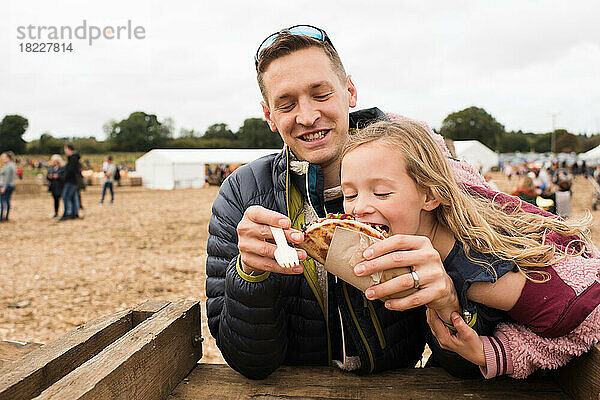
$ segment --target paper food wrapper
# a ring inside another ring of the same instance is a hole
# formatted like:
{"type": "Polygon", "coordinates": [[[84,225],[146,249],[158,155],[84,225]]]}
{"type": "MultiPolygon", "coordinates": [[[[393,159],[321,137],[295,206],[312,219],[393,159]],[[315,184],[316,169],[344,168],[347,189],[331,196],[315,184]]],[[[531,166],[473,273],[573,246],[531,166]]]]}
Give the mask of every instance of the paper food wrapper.
{"type": "MultiPolygon", "coordinates": [[[[364,292],[368,288],[374,285],[385,282],[396,277],[410,272],[410,268],[406,267],[400,267],[380,272],[375,273],[369,276],[356,276],[353,269],[356,265],[365,260],[361,254],[370,246],[380,240],[359,232],[339,227],[336,227],[328,252],[324,268],[329,272],[355,287],[364,292]]],[[[390,298],[401,298],[409,295],[415,292],[415,288],[394,294],[380,299],[384,301],[390,298]]]]}

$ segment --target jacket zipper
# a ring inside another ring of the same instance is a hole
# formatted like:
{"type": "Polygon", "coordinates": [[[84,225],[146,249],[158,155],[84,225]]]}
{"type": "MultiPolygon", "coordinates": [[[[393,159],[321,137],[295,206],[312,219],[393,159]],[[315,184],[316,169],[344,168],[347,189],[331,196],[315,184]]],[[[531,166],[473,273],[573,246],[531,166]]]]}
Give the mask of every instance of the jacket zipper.
{"type": "Polygon", "coordinates": [[[367,351],[370,363],[369,373],[372,373],[374,369],[374,360],[372,352],[369,346],[365,336],[359,324],[348,295],[346,282],[343,282],[343,290],[344,296],[346,301],[352,318],[367,351]]]}
{"type": "MultiPolygon", "coordinates": [[[[328,365],[332,366],[332,355],[331,340],[329,328],[328,317],[326,314],[321,291],[317,289],[318,284],[312,280],[312,278],[308,272],[306,267],[310,264],[310,261],[306,261],[302,263],[305,268],[303,274],[317,300],[323,314],[326,325],[327,340],[328,360],[328,365]]],[[[289,149],[286,145],[285,153],[286,157],[286,209],[288,217],[291,217],[289,203],[289,198],[291,194],[291,189],[289,172],[289,149]]],[[[316,267],[313,261],[312,265],[312,269],[316,271],[316,267]]],[[[310,195],[307,190],[307,195],[310,196],[310,195]]],[[[303,210],[300,215],[304,214],[303,210]]]]}

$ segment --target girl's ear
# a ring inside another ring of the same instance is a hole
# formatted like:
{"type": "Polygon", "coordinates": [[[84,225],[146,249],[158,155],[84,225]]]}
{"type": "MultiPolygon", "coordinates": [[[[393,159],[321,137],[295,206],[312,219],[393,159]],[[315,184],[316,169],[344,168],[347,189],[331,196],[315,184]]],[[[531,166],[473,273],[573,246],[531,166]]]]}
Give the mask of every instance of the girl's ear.
{"type": "Polygon", "coordinates": [[[427,189],[425,201],[423,206],[422,209],[426,211],[431,211],[438,207],[440,203],[439,201],[435,199],[431,190],[427,189]]]}

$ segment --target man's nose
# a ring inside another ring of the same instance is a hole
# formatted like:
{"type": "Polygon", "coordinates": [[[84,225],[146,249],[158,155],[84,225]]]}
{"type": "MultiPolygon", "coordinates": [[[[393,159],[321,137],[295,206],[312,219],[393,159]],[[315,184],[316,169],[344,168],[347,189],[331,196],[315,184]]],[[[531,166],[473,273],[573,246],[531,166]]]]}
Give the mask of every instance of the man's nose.
{"type": "Polygon", "coordinates": [[[300,101],[298,105],[298,112],[296,116],[296,123],[305,126],[312,126],[321,115],[315,106],[309,101],[300,101]]]}

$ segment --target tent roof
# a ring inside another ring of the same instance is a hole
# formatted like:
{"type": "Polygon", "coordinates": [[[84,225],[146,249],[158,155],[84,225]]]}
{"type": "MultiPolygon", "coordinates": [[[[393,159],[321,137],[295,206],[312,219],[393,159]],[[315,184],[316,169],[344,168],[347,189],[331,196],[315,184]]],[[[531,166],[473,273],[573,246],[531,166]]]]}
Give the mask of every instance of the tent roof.
{"type": "Polygon", "coordinates": [[[475,149],[485,149],[491,153],[495,153],[490,149],[486,146],[480,142],[476,140],[466,140],[462,141],[453,141],[455,151],[458,156],[467,152],[471,151],[475,149]]]}
{"type": "Polygon", "coordinates": [[[599,159],[600,159],[600,145],[584,153],[579,155],[579,158],[588,161],[599,159]]]}
{"type": "Polygon", "coordinates": [[[278,153],[282,149],[154,149],[140,157],[138,161],[144,161],[152,159],[159,159],[164,162],[181,164],[192,163],[203,163],[207,164],[214,163],[247,163],[254,160],[269,154],[278,153]]]}

